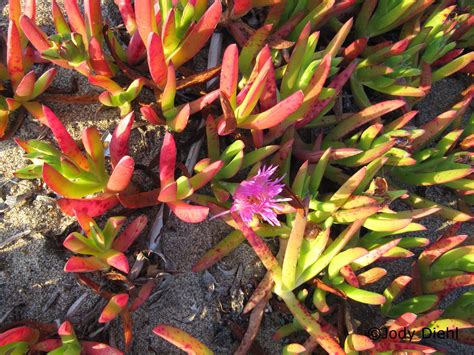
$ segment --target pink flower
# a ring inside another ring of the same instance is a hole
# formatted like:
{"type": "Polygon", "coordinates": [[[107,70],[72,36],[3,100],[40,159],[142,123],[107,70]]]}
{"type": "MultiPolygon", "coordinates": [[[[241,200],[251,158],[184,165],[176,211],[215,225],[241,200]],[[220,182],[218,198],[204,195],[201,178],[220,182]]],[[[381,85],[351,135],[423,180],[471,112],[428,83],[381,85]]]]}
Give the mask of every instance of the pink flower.
{"type": "Polygon", "coordinates": [[[230,211],[237,212],[245,223],[249,224],[252,220],[254,216],[260,217],[271,225],[278,226],[281,225],[277,218],[277,212],[284,209],[279,203],[290,199],[280,198],[274,198],[283,191],[284,184],[280,184],[282,177],[271,181],[271,177],[275,172],[277,167],[262,167],[256,175],[249,179],[242,182],[238,187],[233,195],[234,201],[230,211]]]}

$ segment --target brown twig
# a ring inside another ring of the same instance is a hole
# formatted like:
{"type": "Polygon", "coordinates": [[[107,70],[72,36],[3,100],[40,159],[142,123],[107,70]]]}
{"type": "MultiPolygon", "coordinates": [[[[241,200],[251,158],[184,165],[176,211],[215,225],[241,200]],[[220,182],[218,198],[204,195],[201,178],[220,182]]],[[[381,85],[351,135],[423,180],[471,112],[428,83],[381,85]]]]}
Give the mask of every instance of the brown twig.
{"type": "Polygon", "coordinates": [[[178,90],[186,88],[206,82],[211,79],[215,77],[219,74],[221,70],[221,65],[208,69],[203,72],[196,73],[185,78],[178,80],[176,84],[176,89],[178,90]]]}
{"type": "MultiPolygon", "coordinates": [[[[232,333],[234,337],[235,337],[240,340],[244,337],[244,330],[240,325],[235,322],[229,321],[228,326],[232,333]]],[[[266,353],[259,343],[256,341],[254,341],[249,349],[248,354],[261,355],[265,355],[266,353]]]]}
{"type": "Polygon", "coordinates": [[[248,327],[237,350],[235,351],[234,355],[243,355],[247,354],[253,343],[258,333],[262,319],[265,308],[272,294],[271,290],[266,293],[264,298],[256,305],[252,312],[250,316],[249,323],[248,327]]]}

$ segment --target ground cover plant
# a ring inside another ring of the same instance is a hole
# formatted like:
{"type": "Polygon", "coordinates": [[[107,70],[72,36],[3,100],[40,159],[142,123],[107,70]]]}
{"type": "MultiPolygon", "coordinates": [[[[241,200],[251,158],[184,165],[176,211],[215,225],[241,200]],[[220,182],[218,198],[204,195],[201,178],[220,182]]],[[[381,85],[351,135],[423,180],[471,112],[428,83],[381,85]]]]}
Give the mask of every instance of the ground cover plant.
{"type": "MultiPolygon", "coordinates": [[[[29,321],[0,332],[0,354],[130,354],[138,329],[134,329],[134,313],[151,298],[162,274],[173,273],[152,257],[161,255],[156,239],[171,213],[183,224],[217,220],[232,231],[204,254],[196,256],[192,271],[198,274],[215,267],[225,257],[230,258],[240,245],[247,242],[267,272],[246,300],[242,315],[249,314],[247,329],[242,329],[236,355],[259,351],[255,342],[267,306],[275,301],[286,313],[285,323],[273,334],[273,340],[282,344],[284,354],[431,353],[444,351],[425,341],[424,332],[455,331],[457,340],[473,346],[474,310],[474,255],[472,236],[457,232],[473,222],[474,188],[474,85],[466,85],[447,111],[418,124],[418,106],[442,79],[458,76],[471,79],[474,72],[474,5],[468,1],[244,0],[114,0],[115,9],[120,15],[119,24],[111,24],[100,1],[52,0],[49,5],[54,28],[46,29],[36,23],[36,0],[10,0],[0,66],[0,139],[15,141],[24,152],[24,166],[13,173],[18,180],[28,179],[54,199],[57,208],[77,222],[62,242],[67,260],[63,269],[105,301],[95,318],[105,332],[110,321],[121,319],[121,343],[110,345],[77,336],[69,319],[61,319],[57,325],[29,321]],[[81,132],[68,132],[60,116],[47,105],[52,101],[67,100],[70,104],[99,103],[117,116],[113,133],[108,136],[92,125],[81,132]],[[130,140],[133,131],[147,125],[161,126],[159,148],[147,166],[135,157],[130,140]],[[101,93],[97,95],[65,95],[52,92],[58,70],[76,71],[101,93]],[[425,217],[440,215],[451,227],[430,239],[413,234],[425,230],[425,217]],[[357,312],[358,307],[370,307],[379,328],[397,336],[384,338],[365,329],[357,312]],[[18,136],[25,119],[37,120],[54,140],[18,136]],[[435,187],[456,198],[454,204],[431,200],[426,192],[435,187]],[[393,266],[401,260],[412,262],[409,275],[393,266]],[[195,69],[193,58],[207,58],[208,68],[195,69]],[[158,205],[158,214],[149,221],[148,211],[158,205]],[[147,244],[147,256],[136,248],[137,244],[147,244]]],[[[212,347],[171,324],[155,324],[152,332],[190,354],[213,354],[212,347]]]]}

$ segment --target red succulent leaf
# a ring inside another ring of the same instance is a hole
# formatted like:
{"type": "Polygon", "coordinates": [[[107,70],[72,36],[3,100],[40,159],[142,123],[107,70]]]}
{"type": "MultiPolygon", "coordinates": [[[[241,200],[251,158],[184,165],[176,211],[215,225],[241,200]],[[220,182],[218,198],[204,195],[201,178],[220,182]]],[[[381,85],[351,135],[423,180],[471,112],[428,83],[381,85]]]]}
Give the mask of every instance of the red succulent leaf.
{"type": "Polygon", "coordinates": [[[160,167],[159,165],[161,186],[165,186],[174,181],[174,174],[176,166],[176,146],[174,138],[170,132],[166,132],[163,142],[160,154],[160,167]]]}
{"type": "Polygon", "coordinates": [[[174,181],[161,188],[160,195],[159,193],[158,199],[159,201],[164,202],[172,202],[178,200],[178,185],[176,181],[174,181]]]}
{"type": "Polygon", "coordinates": [[[77,145],[74,140],[67,131],[64,126],[59,119],[49,107],[43,105],[43,111],[46,118],[49,126],[56,140],[61,151],[70,158],[83,169],[88,170],[89,166],[87,160],[82,153],[77,145]]]}
{"type": "Polygon", "coordinates": [[[464,274],[441,278],[431,281],[426,282],[423,286],[424,290],[428,293],[435,293],[449,291],[456,288],[461,287],[467,286],[474,285],[474,273],[468,273],[464,274]]]}
{"type": "Polygon", "coordinates": [[[70,33],[71,31],[67,22],[64,17],[62,12],[56,0],[52,0],[52,14],[53,20],[55,27],[57,33],[70,33]]]}
{"type": "Polygon", "coordinates": [[[159,35],[155,33],[149,33],[147,41],[147,57],[149,69],[151,76],[153,80],[159,87],[164,88],[167,81],[167,77],[168,67],[166,63],[162,41],[159,35]]]}
{"type": "Polygon", "coordinates": [[[82,140],[85,149],[91,158],[96,164],[96,168],[100,169],[104,169],[104,148],[99,131],[94,127],[87,127],[82,134],[82,140]]]}
{"type": "Polygon", "coordinates": [[[408,328],[414,323],[417,318],[416,314],[410,312],[406,312],[399,317],[390,325],[389,330],[389,331],[393,330],[397,331],[400,329],[408,328]]]}
{"type": "Polygon", "coordinates": [[[154,1],[150,0],[135,0],[134,7],[138,31],[142,39],[143,43],[147,43],[150,37],[151,33],[158,33],[157,25],[154,8],[154,1]]]}
{"type": "Polygon", "coordinates": [[[23,15],[20,19],[20,25],[23,31],[28,39],[39,52],[45,51],[50,48],[50,44],[47,36],[28,16],[23,15]]]}
{"type": "Polygon", "coordinates": [[[123,352],[106,344],[90,341],[82,341],[80,342],[82,349],[82,351],[87,355],[123,355],[123,352]]]}
{"type": "Polygon", "coordinates": [[[96,217],[102,215],[109,210],[116,206],[119,202],[119,201],[116,195],[108,195],[104,194],[93,198],[83,199],[72,199],[64,198],[57,200],[57,203],[62,212],[70,216],[74,216],[75,213],[82,214],[86,214],[91,217],[96,217]]]}
{"type": "Polygon", "coordinates": [[[120,202],[124,207],[131,208],[141,208],[153,206],[161,203],[158,198],[162,190],[158,188],[153,190],[140,193],[132,194],[120,194],[118,198],[120,202]]]}
{"type": "Polygon", "coordinates": [[[239,125],[244,128],[258,129],[261,130],[270,128],[274,127],[280,123],[299,108],[302,103],[304,99],[303,91],[297,91],[290,96],[281,101],[276,105],[270,109],[261,113],[254,115],[249,116],[243,124],[239,125]]]}
{"type": "Polygon", "coordinates": [[[36,79],[36,77],[34,71],[31,71],[25,75],[17,85],[15,92],[19,97],[28,97],[32,95],[34,90],[34,86],[36,79]]]}
{"type": "Polygon", "coordinates": [[[129,269],[129,265],[127,257],[122,253],[118,251],[114,250],[109,250],[108,252],[103,255],[103,257],[106,260],[107,264],[123,272],[128,275],[129,269]]]}
{"type": "Polygon", "coordinates": [[[170,325],[160,324],[153,329],[154,333],[159,336],[176,346],[190,355],[211,355],[212,351],[206,346],[198,340],[181,330],[170,325]]]}
{"type": "Polygon", "coordinates": [[[82,240],[78,239],[73,233],[67,236],[63,243],[63,246],[67,249],[75,253],[82,254],[89,254],[90,248],[89,246],[85,244],[82,240]]]}
{"type": "Polygon", "coordinates": [[[454,248],[458,245],[462,243],[467,237],[467,235],[460,235],[456,236],[448,237],[440,239],[429,246],[423,250],[419,257],[419,263],[424,266],[429,266],[438,258],[446,252],[454,248]]]}
{"type": "MultiPolygon", "coordinates": [[[[263,111],[267,110],[277,105],[277,91],[275,75],[275,70],[272,64],[266,76],[266,80],[264,89],[260,97],[259,101],[260,105],[260,109],[263,111]]],[[[256,66],[257,70],[262,70],[263,66],[270,57],[271,59],[271,52],[269,46],[265,44],[265,47],[261,50],[256,59],[256,66]]]]}
{"type": "Polygon", "coordinates": [[[74,216],[75,216],[79,224],[86,235],[90,232],[91,226],[92,225],[94,224],[94,221],[92,217],[91,217],[87,214],[83,214],[75,212],[74,216]]]}
{"type": "Polygon", "coordinates": [[[19,31],[15,22],[10,20],[8,29],[7,42],[7,56],[6,61],[8,73],[9,77],[15,89],[22,78],[24,73],[23,58],[20,35],[19,31]]]}
{"type": "Polygon", "coordinates": [[[106,323],[116,318],[117,315],[127,306],[129,298],[128,294],[122,293],[124,294],[117,294],[113,296],[103,310],[98,321],[100,323],[106,323]]]}
{"type": "Polygon", "coordinates": [[[222,6],[220,0],[215,0],[196,24],[191,29],[187,34],[185,38],[179,46],[179,48],[173,52],[169,59],[173,62],[175,68],[178,68],[197,54],[209,39],[214,31],[220,19],[222,12],[222,6]]]}
{"type": "Polygon", "coordinates": [[[22,327],[17,327],[4,332],[0,334],[0,346],[2,346],[16,342],[26,342],[31,345],[35,343],[39,340],[39,331],[35,329],[24,326],[20,326],[22,327]]]}
{"type": "Polygon", "coordinates": [[[365,49],[367,45],[368,39],[367,37],[363,37],[354,41],[350,44],[343,50],[342,55],[344,58],[344,63],[348,63],[352,61],[358,57],[365,49]]]}
{"type": "Polygon", "coordinates": [[[44,113],[42,105],[39,102],[35,101],[31,101],[29,102],[23,102],[22,104],[25,109],[35,118],[44,125],[49,127],[49,125],[46,117],[44,113]]]}
{"type": "Polygon", "coordinates": [[[103,24],[101,13],[101,4],[100,0],[84,0],[84,12],[86,25],[89,33],[91,37],[101,38],[102,34],[101,31],[103,24]]]}
{"type": "MultiPolygon", "coordinates": [[[[316,100],[310,107],[302,119],[296,122],[295,127],[299,128],[303,127],[310,122],[322,112],[328,105],[332,100],[332,98],[322,100],[316,100]]],[[[335,90],[335,95],[338,95],[347,81],[348,81],[356,67],[358,63],[357,60],[354,60],[340,73],[334,77],[328,87],[335,90]]]]}
{"type": "Polygon", "coordinates": [[[146,215],[141,215],[132,221],[120,235],[113,241],[112,248],[121,252],[125,252],[131,245],[140,234],[146,226],[148,221],[146,215]]]}
{"type": "Polygon", "coordinates": [[[390,250],[398,244],[401,240],[401,238],[397,238],[378,247],[371,250],[366,254],[356,259],[352,263],[352,268],[356,271],[366,266],[371,264],[383,256],[386,252],[390,250]]]}
{"type": "Polygon", "coordinates": [[[220,92],[226,96],[231,103],[231,106],[235,107],[236,103],[236,96],[238,80],[238,49],[236,44],[232,44],[227,47],[224,53],[222,61],[222,66],[220,78],[220,92]]]}
{"type": "Polygon", "coordinates": [[[231,16],[234,17],[241,17],[247,13],[252,7],[252,1],[250,0],[234,0],[234,5],[232,9],[231,16]]]}
{"type": "Polygon", "coordinates": [[[107,191],[116,193],[124,191],[128,186],[131,180],[134,170],[134,160],[129,156],[123,156],[118,162],[113,171],[110,177],[106,187],[107,191]]]}
{"type": "Polygon", "coordinates": [[[133,111],[120,120],[120,121],[113,133],[111,142],[109,147],[112,167],[116,166],[122,157],[128,155],[129,147],[129,139],[132,127],[135,117],[133,111]]]}
{"type": "Polygon", "coordinates": [[[65,336],[71,336],[76,337],[74,329],[72,325],[69,321],[64,321],[60,326],[58,330],[58,334],[60,337],[65,336]]]}
{"type": "Polygon", "coordinates": [[[221,161],[217,161],[210,164],[204,168],[199,173],[192,177],[191,177],[189,181],[191,185],[194,190],[198,190],[199,189],[208,183],[219,171],[222,167],[224,163],[221,161]]]}
{"type": "Polygon", "coordinates": [[[86,43],[88,38],[85,24],[80,10],[76,0],[64,0],[64,4],[68,19],[70,25],[73,31],[79,33],[82,37],[86,43]]]}
{"type": "Polygon", "coordinates": [[[169,202],[167,203],[170,208],[177,217],[186,222],[191,223],[198,223],[204,221],[207,217],[209,212],[209,208],[207,207],[195,205],[191,205],[184,202],[178,201],[173,202],[169,202]]]}
{"type": "Polygon", "coordinates": [[[185,104],[179,111],[173,119],[169,120],[169,125],[174,131],[178,132],[178,133],[183,131],[186,127],[189,119],[190,113],[190,106],[189,104],[185,104]]]}
{"type": "Polygon", "coordinates": [[[49,352],[62,346],[62,343],[60,339],[49,339],[42,341],[32,346],[31,349],[32,350],[43,352],[49,352]]]}
{"type": "Polygon", "coordinates": [[[22,10],[21,6],[21,2],[18,0],[10,0],[8,1],[9,9],[9,20],[11,20],[17,22],[21,14],[22,10]]]}
{"type": "Polygon", "coordinates": [[[360,287],[359,281],[356,274],[354,272],[350,266],[351,265],[344,265],[340,270],[341,275],[343,276],[345,280],[348,284],[358,288],[360,287]]]}
{"type": "Polygon", "coordinates": [[[92,67],[96,74],[101,75],[108,77],[113,77],[113,72],[102,49],[100,42],[94,37],[92,37],[89,42],[88,50],[90,63],[92,67]]]}
{"type": "Polygon", "coordinates": [[[375,346],[374,345],[373,341],[369,338],[365,336],[353,333],[349,335],[346,339],[346,340],[349,344],[351,349],[353,349],[356,351],[362,351],[371,349],[375,346]]]}
{"type": "Polygon", "coordinates": [[[65,272],[70,272],[79,273],[96,271],[101,270],[105,270],[109,269],[109,266],[101,261],[95,257],[82,257],[72,256],[66,263],[64,269],[65,272]]]}
{"type": "Polygon", "coordinates": [[[164,125],[167,123],[160,117],[159,117],[152,105],[143,105],[140,109],[140,111],[143,117],[149,122],[156,125],[164,125]]]}
{"type": "Polygon", "coordinates": [[[101,75],[90,75],[88,78],[90,84],[101,87],[109,92],[114,95],[121,93],[123,91],[121,87],[115,82],[111,79],[105,76],[101,75]]]}
{"type": "Polygon", "coordinates": [[[188,104],[190,108],[190,114],[192,114],[196,113],[200,111],[205,107],[214,102],[220,96],[220,92],[219,90],[215,90],[208,93],[206,94],[193,101],[189,102],[188,104]]]}
{"type": "Polygon", "coordinates": [[[418,317],[410,326],[409,329],[411,330],[418,331],[426,327],[432,322],[440,318],[440,317],[444,311],[445,310],[434,310],[430,312],[419,316],[418,317]]]}
{"type": "Polygon", "coordinates": [[[148,282],[143,285],[140,289],[138,293],[138,295],[129,308],[130,312],[134,312],[136,310],[142,305],[143,305],[150,296],[155,286],[155,281],[153,280],[149,280],[148,282]]]}
{"type": "Polygon", "coordinates": [[[138,31],[132,34],[128,47],[127,47],[126,53],[127,51],[127,61],[129,65],[135,65],[140,62],[140,61],[146,57],[146,49],[145,45],[140,36],[139,32],[138,31]]]}

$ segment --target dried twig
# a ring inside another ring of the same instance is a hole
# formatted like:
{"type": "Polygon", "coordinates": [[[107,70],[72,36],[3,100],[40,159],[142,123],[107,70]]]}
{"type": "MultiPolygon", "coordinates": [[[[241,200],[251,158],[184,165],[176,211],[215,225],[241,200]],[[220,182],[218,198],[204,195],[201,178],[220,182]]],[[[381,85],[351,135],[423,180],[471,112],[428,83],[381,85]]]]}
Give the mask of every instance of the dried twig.
{"type": "Polygon", "coordinates": [[[271,290],[266,293],[264,298],[258,303],[252,311],[250,316],[249,323],[247,330],[243,337],[238,349],[233,353],[236,355],[243,355],[247,354],[255,339],[258,333],[262,319],[264,311],[268,301],[271,297],[271,290]]]}
{"type": "Polygon", "coordinates": [[[15,234],[4,241],[0,243],[0,249],[1,249],[10,243],[11,243],[31,233],[31,230],[25,230],[25,231],[15,234]]]}

